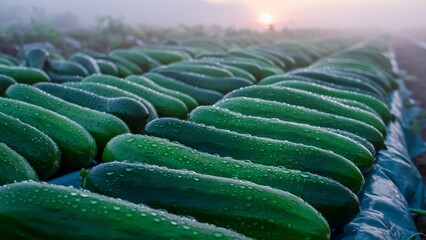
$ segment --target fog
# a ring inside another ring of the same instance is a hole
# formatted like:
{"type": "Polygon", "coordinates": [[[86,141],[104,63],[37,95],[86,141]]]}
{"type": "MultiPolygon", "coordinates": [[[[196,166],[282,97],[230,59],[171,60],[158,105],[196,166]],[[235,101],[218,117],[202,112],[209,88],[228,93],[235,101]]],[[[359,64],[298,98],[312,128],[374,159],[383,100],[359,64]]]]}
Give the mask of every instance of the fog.
{"type": "Polygon", "coordinates": [[[84,28],[94,25],[94,21],[97,16],[111,16],[119,18],[128,24],[140,24],[165,27],[182,25],[210,25],[229,26],[239,28],[263,29],[257,17],[263,12],[269,12],[273,17],[273,24],[277,28],[378,28],[396,30],[407,28],[418,28],[426,26],[426,0],[309,0],[158,0],[7,0],[2,0],[0,11],[0,25],[12,21],[16,23],[28,23],[33,19],[37,21],[46,22],[64,30],[75,28],[84,28]]]}

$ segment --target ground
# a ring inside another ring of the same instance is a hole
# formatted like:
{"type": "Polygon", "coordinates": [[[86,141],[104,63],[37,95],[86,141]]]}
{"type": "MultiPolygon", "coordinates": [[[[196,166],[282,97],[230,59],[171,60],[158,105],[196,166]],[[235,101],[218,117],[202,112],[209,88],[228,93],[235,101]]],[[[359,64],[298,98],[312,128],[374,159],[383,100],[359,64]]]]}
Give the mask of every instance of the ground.
{"type": "MultiPolygon", "coordinates": [[[[406,38],[402,36],[394,36],[392,39],[392,44],[396,54],[396,59],[400,68],[408,73],[409,75],[406,82],[407,87],[412,91],[413,97],[419,104],[422,109],[426,109],[426,96],[425,92],[426,88],[426,48],[423,48],[414,43],[411,39],[406,38]]],[[[423,182],[426,183],[426,153],[413,160],[415,165],[419,170],[423,178],[423,182]]],[[[418,120],[418,124],[414,127],[421,135],[426,140],[426,115],[423,111],[418,120]]],[[[426,233],[426,217],[415,217],[417,228],[419,232],[426,233]]],[[[423,38],[418,35],[415,39],[422,40],[423,38]]]]}

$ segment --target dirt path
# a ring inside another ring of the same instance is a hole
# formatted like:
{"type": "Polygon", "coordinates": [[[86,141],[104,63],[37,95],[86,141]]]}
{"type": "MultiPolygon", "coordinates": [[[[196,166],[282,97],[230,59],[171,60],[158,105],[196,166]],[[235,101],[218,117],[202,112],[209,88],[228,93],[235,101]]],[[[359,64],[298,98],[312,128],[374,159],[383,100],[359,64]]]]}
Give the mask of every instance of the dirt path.
{"type": "MultiPolygon", "coordinates": [[[[405,71],[410,75],[410,80],[406,81],[406,86],[413,92],[413,97],[419,104],[422,109],[426,109],[426,48],[423,48],[417,45],[408,39],[400,37],[393,37],[392,42],[396,55],[396,59],[400,68],[405,71]]],[[[426,183],[426,153],[413,160],[414,163],[422,175],[424,183],[426,183]]],[[[426,217],[415,217],[416,225],[419,232],[426,233],[426,217]]],[[[426,139],[426,121],[424,117],[419,118],[418,130],[423,138],[426,139]]],[[[421,116],[425,116],[424,112],[421,116]]]]}

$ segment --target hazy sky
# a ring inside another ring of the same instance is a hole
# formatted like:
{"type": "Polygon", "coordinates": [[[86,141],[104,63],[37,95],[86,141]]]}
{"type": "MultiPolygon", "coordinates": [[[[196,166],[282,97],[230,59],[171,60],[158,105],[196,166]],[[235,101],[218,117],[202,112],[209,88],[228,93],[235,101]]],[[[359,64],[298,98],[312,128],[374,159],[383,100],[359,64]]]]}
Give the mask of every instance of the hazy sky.
{"type": "Polygon", "coordinates": [[[285,26],[291,28],[309,27],[332,28],[342,28],[349,27],[353,28],[374,27],[398,29],[426,26],[426,0],[2,0],[0,11],[0,23],[15,19],[22,21],[27,20],[32,16],[53,21],[66,19],[81,27],[92,24],[95,17],[109,15],[118,17],[129,23],[139,23],[162,26],[174,26],[179,24],[192,25],[200,24],[255,28],[259,30],[262,26],[258,19],[261,12],[271,12],[274,24],[278,28],[285,26]],[[34,8],[43,10],[39,12],[33,10],[34,8]]]}

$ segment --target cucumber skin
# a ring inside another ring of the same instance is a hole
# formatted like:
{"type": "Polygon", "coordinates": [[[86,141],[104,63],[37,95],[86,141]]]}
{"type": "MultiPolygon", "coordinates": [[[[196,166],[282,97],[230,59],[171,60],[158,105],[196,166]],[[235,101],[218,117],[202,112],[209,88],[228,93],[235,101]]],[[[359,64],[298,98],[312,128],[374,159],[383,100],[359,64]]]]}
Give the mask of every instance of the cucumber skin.
{"type": "Polygon", "coordinates": [[[161,166],[174,169],[181,169],[193,171],[198,173],[222,177],[233,178],[237,178],[243,180],[289,192],[302,198],[316,209],[325,217],[332,228],[345,225],[359,212],[359,204],[358,199],[354,193],[334,180],[310,173],[264,165],[256,164],[250,162],[235,160],[228,157],[221,157],[201,152],[195,150],[177,143],[170,142],[166,139],[145,135],[123,134],[112,139],[107,145],[103,153],[102,159],[104,162],[121,161],[129,161],[161,166]]]}
{"type": "Polygon", "coordinates": [[[248,182],[227,178],[218,177],[195,173],[185,170],[177,170],[137,163],[113,162],[99,165],[93,168],[83,180],[82,187],[91,191],[128,200],[135,203],[142,203],[154,208],[165,209],[169,212],[181,215],[188,215],[194,217],[200,221],[211,223],[219,226],[233,229],[249,237],[260,239],[303,239],[307,238],[314,239],[328,239],[331,232],[326,221],[316,210],[299,198],[287,192],[282,191],[248,182]]]}
{"type": "Polygon", "coordinates": [[[315,110],[297,106],[265,100],[245,97],[237,97],[220,101],[214,105],[221,108],[225,108],[232,111],[240,113],[244,115],[255,116],[269,118],[277,118],[281,120],[308,124],[321,127],[330,128],[334,128],[356,134],[366,139],[373,144],[376,150],[381,149],[384,145],[384,139],[382,134],[376,129],[371,126],[359,121],[348,118],[321,112],[315,110]]]}
{"type": "Polygon", "coordinates": [[[4,143],[0,142],[0,185],[4,185],[4,184],[23,181],[27,180],[31,180],[38,181],[37,175],[34,169],[30,165],[27,160],[20,155],[15,151],[10,148],[4,143]]]}
{"type": "Polygon", "coordinates": [[[24,157],[36,171],[38,176],[42,179],[47,179],[57,172],[59,168],[61,160],[61,153],[57,145],[45,134],[33,127],[20,121],[19,119],[0,113],[0,141],[6,144],[12,149],[24,157]]]}
{"type": "Polygon", "coordinates": [[[331,151],[348,159],[360,168],[361,171],[368,169],[374,164],[375,160],[368,150],[352,140],[318,127],[314,127],[310,125],[287,122],[276,119],[271,119],[247,116],[240,114],[222,108],[207,106],[209,107],[198,107],[191,112],[188,119],[194,122],[211,126],[221,129],[225,129],[245,134],[250,134],[254,136],[263,137],[279,140],[283,140],[312,146],[331,151]]]}
{"type": "Polygon", "coordinates": [[[362,187],[364,180],[360,171],[353,163],[346,159],[329,151],[322,150],[314,147],[288,142],[256,137],[250,135],[233,132],[177,119],[167,118],[162,118],[151,121],[145,128],[145,132],[150,135],[167,138],[172,141],[177,141],[187,146],[200,151],[223,156],[228,156],[240,160],[249,160],[261,164],[284,167],[313,173],[331,178],[356,192],[362,187]]]}
{"type": "Polygon", "coordinates": [[[347,106],[323,97],[320,95],[301,90],[284,87],[276,87],[273,85],[267,86],[263,85],[261,86],[255,86],[238,89],[224,96],[223,99],[235,97],[245,97],[258,98],[266,100],[281,102],[298,106],[309,108],[323,112],[350,118],[363,122],[372,126],[381,132],[383,136],[386,136],[386,127],[381,118],[376,115],[360,109],[347,106]]]}
{"type": "Polygon", "coordinates": [[[148,116],[148,111],[145,106],[136,100],[129,98],[108,98],[83,90],[70,87],[63,85],[48,83],[42,83],[34,85],[34,86],[52,95],[62,99],[68,102],[76,104],[80,106],[89,108],[94,110],[111,114],[123,120],[130,129],[134,132],[140,132],[146,124],[148,116]]]}
{"type": "Polygon", "coordinates": [[[77,238],[84,239],[145,239],[149,240],[164,239],[217,239],[217,235],[223,236],[225,240],[250,239],[225,229],[201,223],[140,205],[133,204],[129,202],[71,188],[57,185],[28,181],[1,186],[0,191],[0,233],[4,239],[59,239],[72,240],[77,238]]]}
{"type": "Polygon", "coordinates": [[[96,143],[94,139],[82,126],[71,120],[50,110],[28,103],[16,100],[4,98],[0,98],[0,112],[16,118],[23,122],[32,126],[44,133],[48,136],[57,144],[61,151],[61,162],[68,167],[75,168],[81,168],[86,166],[91,163],[97,152],[96,143]]]}
{"type": "Polygon", "coordinates": [[[30,84],[34,84],[40,82],[49,82],[50,80],[48,75],[44,72],[38,69],[34,68],[24,67],[19,66],[21,67],[8,66],[0,65],[0,74],[8,76],[12,78],[17,82],[19,83],[30,84]]]}
{"type": "Polygon", "coordinates": [[[115,136],[125,133],[129,133],[130,131],[125,123],[120,119],[110,114],[104,113],[90,109],[81,107],[77,105],[67,102],[59,98],[53,96],[34,87],[20,84],[15,84],[8,88],[5,94],[6,97],[19,100],[45,108],[64,116],[76,122],[82,126],[93,136],[97,143],[98,151],[101,151],[108,141],[115,136]]]}
{"type": "Polygon", "coordinates": [[[188,110],[185,104],[180,100],[175,98],[158,92],[140,85],[118,78],[112,77],[110,76],[106,77],[102,75],[93,75],[84,79],[82,82],[100,83],[116,87],[118,88],[132,93],[138,95],[138,96],[147,100],[155,107],[160,117],[175,117],[179,118],[186,119],[188,110]]]}
{"type": "Polygon", "coordinates": [[[143,104],[148,111],[149,116],[147,120],[148,122],[159,117],[153,105],[148,101],[136,95],[121,89],[112,86],[99,83],[90,83],[82,82],[80,83],[67,83],[63,85],[67,86],[84,90],[98,95],[110,98],[127,97],[134,99],[138,101],[143,104]]]}

